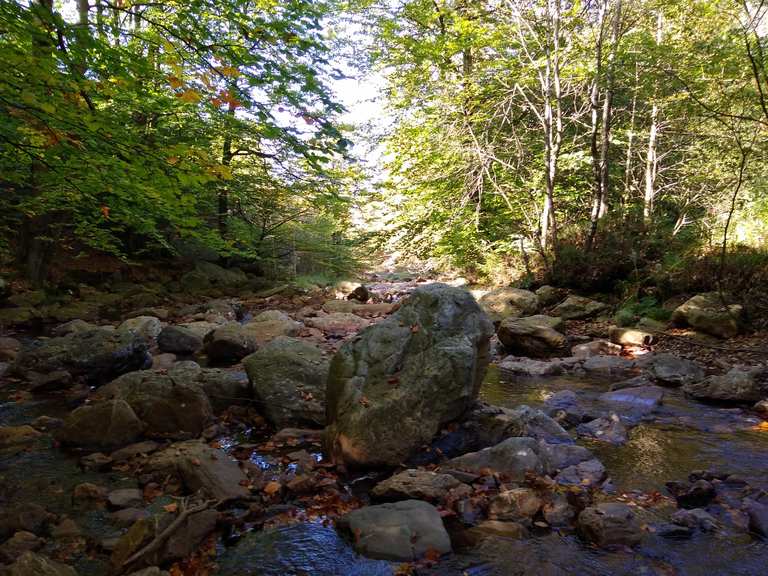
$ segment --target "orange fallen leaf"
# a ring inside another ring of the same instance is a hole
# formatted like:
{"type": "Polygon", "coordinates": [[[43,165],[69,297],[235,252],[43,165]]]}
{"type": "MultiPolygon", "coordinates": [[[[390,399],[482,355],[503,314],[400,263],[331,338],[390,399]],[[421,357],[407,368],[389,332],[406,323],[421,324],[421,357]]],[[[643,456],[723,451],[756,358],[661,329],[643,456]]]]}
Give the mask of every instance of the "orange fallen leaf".
{"type": "Polygon", "coordinates": [[[264,487],[263,491],[268,495],[273,495],[280,491],[281,487],[280,483],[276,481],[271,481],[264,487]]]}
{"type": "Polygon", "coordinates": [[[178,504],[176,503],[170,503],[170,504],[163,506],[163,508],[166,512],[173,513],[177,512],[178,508],[178,504]]]}

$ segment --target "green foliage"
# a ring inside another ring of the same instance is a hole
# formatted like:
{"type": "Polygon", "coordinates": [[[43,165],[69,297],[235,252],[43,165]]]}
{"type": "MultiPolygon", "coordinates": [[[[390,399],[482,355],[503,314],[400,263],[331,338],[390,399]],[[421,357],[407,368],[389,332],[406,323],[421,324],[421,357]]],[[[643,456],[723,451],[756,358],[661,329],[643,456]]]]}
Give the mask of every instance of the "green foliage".
{"type": "Polygon", "coordinates": [[[7,70],[0,80],[0,186],[3,190],[0,231],[22,231],[2,240],[19,253],[28,253],[33,245],[60,250],[98,249],[126,258],[171,251],[175,240],[193,236],[225,254],[259,253],[259,238],[292,221],[296,203],[302,205],[303,213],[325,218],[345,211],[342,191],[351,175],[343,160],[350,144],[336,121],[342,107],[334,102],[326,83],[332,68],[321,22],[332,7],[330,3],[299,0],[290,3],[198,0],[181,3],[105,3],[99,0],[74,23],[43,3],[3,2],[0,6],[0,57],[7,70]],[[254,213],[259,215],[256,231],[250,230],[254,213]],[[218,214],[224,200],[225,214],[218,214]]]}
{"type": "Polygon", "coordinates": [[[655,297],[646,296],[639,299],[632,299],[626,302],[619,308],[614,316],[614,320],[617,325],[625,327],[634,325],[640,318],[646,317],[656,321],[665,322],[669,320],[671,316],[671,312],[663,308],[655,297]]]}

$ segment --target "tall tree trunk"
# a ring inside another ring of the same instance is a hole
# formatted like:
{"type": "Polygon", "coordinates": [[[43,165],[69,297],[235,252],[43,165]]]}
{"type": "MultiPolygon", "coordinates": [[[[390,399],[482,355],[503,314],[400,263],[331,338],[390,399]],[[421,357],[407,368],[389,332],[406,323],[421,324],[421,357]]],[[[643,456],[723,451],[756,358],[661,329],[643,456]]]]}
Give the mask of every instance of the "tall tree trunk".
{"type": "MultiPolygon", "coordinates": [[[[586,250],[591,251],[597,234],[599,220],[606,216],[608,211],[610,178],[610,137],[613,95],[614,91],[615,62],[620,36],[622,0],[616,0],[612,22],[611,41],[611,48],[606,69],[605,92],[604,96],[600,129],[601,133],[596,185],[596,191],[591,216],[590,231],[587,239],[586,250]]],[[[608,1],[606,0],[605,7],[607,13],[608,1]]]]}
{"type": "Polygon", "coordinates": [[[635,64],[635,82],[633,92],[630,114],[630,120],[627,141],[627,146],[625,162],[624,179],[624,184],[623,197],[631,194],[635,187],[632,172],[633,168],[632,163],[635,124],[636,118],[637,95],[639,84],[639,68],[637,62],[635,64]]]}
{"type": "MultiPolygon", "coordinates": [[[[654,100],[652,107],[651,113],[648,143],[646,157],[643,209],[643,222],[646,227],[650,224],[653,212],[656,190],[655,183],[657,171],[657,147],[659,115],[658,96],[658,84],[655,89],[654,100]]],[[[657,45],[661,44],[663,32],[663,16],[660,10],[657,15],[657,23],[655,39],[657,45]]]]}
{"type": "MultiPolygon", "coordinates": [[[[225,182],[218,191],[218,227],[220,235],[222,239],[226,237],[228,232],[229,204],[229,185],[225,182]]],[[[230,167],[234,154],[232,148],[232,128],[228,126],[225,133],[222,149],[222,165],[230,167]]],[[[235,105],[230,102],[227,113],[230,118],[234,120],[235,110],[235,105]]]]}

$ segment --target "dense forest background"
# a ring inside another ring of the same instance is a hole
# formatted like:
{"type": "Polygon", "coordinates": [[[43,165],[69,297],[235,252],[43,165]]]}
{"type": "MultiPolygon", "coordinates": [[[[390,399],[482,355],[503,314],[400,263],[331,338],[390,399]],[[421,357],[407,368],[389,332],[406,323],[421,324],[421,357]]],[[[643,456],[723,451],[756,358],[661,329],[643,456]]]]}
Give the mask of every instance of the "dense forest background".
{"type": "Polygon", "coordinates": [[[265,274],[290,275],[306,270],[331,277],[357,269],[377,254],[490,283],[530,285],[545,281],[591,291],[612,291],[639,302],[681,292],[720,289],[753,301],[768,277],[766,163],[768,116],[767,7],[763,2],[658,0],[528,1],[426,0],[336,2],[249,0],[162,2],[40,0],[0,4],[0,106],[1,249],[7,263],[33,283],[41,284],[98,255],[131,263],[211,254],[265,274]],[[333,84],[352,70],[384,80],[382,114],[366,126],[345,125],[333,84]],[[380,147],[375,165],[361,157],[366,144],[380,147]]]}

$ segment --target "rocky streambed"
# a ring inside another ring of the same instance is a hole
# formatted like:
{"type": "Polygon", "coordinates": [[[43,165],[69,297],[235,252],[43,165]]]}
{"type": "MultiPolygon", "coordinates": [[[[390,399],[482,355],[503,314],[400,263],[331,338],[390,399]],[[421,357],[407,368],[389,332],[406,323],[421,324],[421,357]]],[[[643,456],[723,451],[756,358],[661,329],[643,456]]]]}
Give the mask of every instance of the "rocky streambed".
{"type": "Polygon", "coordinates": [[[407,280],[372,282],[351,301],[320,293],[209,300],[191,306],[172,303],[114,322],[73,320],[28,337],[22,331],[0,342],[7,364],[0,393],[0,563],[9,575],[319,574],[501,574],[761,574],[768,559],[767,428],[753,404],[766,396],[760,367],[739,367],[718,374],[689,360],[654,351],[651,343],[620,331],[603,340],[574,339],[561,319],[600,315],[605,305],[559,293],[490,295],[478,305],[466,290],[407,280]]]}

